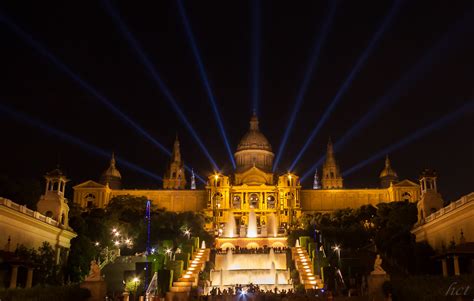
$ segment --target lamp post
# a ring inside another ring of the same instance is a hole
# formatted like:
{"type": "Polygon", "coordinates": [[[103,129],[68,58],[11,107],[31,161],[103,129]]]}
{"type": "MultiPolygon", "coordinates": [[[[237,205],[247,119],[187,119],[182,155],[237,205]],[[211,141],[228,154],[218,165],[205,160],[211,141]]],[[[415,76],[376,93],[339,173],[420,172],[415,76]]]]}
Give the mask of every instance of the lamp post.
{"type": "Polygon", "coordinates": [[[190,239],[191,232],[189,228],[185,228],[187,229],[184,229],[183,233],[186,237],[187,236],[188,239],[190,239]]]}
{"type": "Polygon", "coordinates": [[[138,277],[134,277],[132,281],[133,281],[134,285],[134,301],[136,301],[136,297],[137,293],[138,285],[140,281],[138,277]]]}
{"type": "Polygon", "coordinates": [[[342,266],[341,265],[341,260],[340,255],[341,247],[338,245],[334,245],[332,249],[337,253],[338,259],[338,267],[342,266]]]}

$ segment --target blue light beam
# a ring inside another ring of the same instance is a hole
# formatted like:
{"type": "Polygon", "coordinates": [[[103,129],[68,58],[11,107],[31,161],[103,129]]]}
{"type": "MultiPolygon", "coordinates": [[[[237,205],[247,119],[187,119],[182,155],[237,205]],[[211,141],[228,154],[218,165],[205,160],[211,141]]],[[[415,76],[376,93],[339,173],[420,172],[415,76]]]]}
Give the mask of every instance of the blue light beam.
{"type": "Polygon", "coordinates": [[[355,77],[362,68],[378,42],[398,11],[402,0],[395,0],[387,16],[385,17],[383,22],[371,40],[368,46],[359,58],[355,65],[326,110],[316,126],[310,134],[306,142],[291,165],[289,170],[293,170],[296,165],[315,137],[321,128],[325,123],[336,106],[350,86],[355,77]]]}
{"type": "MultiPolygon", "coordinates": [[[[374,119],[376,115],[399,99],[402,90],[413,86],[420,77],[427,72],[432,65],[444,51],[451,47],[455,46],[458,41],[459,36],[467,30],[473,30],[474,26],[469,26],[465,23],[472,21],[472,12],[470,12],[452,26],[433,47],[430,48],[417,63],[396,82],[383,96],[379,98],[369,111],[334,144],[334,148],[335,152],[339,151],[344,146],[361,130],[374,119]]],[[[326,156],[322,156],[319,160],[308,169],[301,178],[302,181],[313,173],[315,169],[319,167],[323,162],[326,156]]]]}
{"type": "Polygon", "coordinates": [[[62,71],[72,78],[77,83],[96,98],[121,119],[127,123],[139,133],[150,141],[162,151],[170,157],[171,152],[167,149],[140,126],[118,108],[109,100],[105,96],[100,93],[91,85],[82,79],[78,74],[74,72],[60,60],[49,51],[39,42],[33,39],[33,37],[24,31],[5,16],[0,13],[0,21],[4,22],[7,26],[25,42],[36,50],[49,60],[62,71]]]}
{"type": "Polygon", "coordinates": [[[212,107],[213,112],[218,125],[221,136],[224,141],[225,145],[227,151],[233,167],[235,170],[236,165],[223,122],[218,108],[216,99],[212,91],[210,82],[202,59],[200,53],[197,43],[195,40],[189,20],[186,14],[186,11],[181,0],[177,0],[179,11],[192,51],[198,67],[201,79],[206,91],[209,100],[212,107]]]}
{"type": "Polygon", "coordinates": [[[411,135],[405,138],[390,146],[385,148],[373,155],[369,158],[355,165],[342,173],[344,177],[349,175],[363,167],[381,158],[387,154],[391,153],[400,148],[418,139],[443,126],[444,126],[465,114],[465,113],[474,112],[474,100],[471,100],[454,111],[446,115],[432,123],[418,130],[411,135]]]}
{"type": "MultiPolygon", "coordinates": [[[[28,116],[11,108],[4,105],[0,104],[0,112],[3,112],[10,116],[16,120],[28,125],[34,128],[37,128],[49,134],[57,137],[72,144],[76,145],[80,147],[90,153],[106,158],[110,158],[111,153],[110,151],[106,151],[100,148],[87,143],[80,139],[57,129],[52,127],[41,121],[28,116]]],[[[155,180],[162,181],[162,177],[159,176],[135,164],[129,162],[121,158],[116,156],[117,162],[123,166],[133,171],[138,172],[155,180]]]]}
{"type": "Polygon", "coordinates": [[[215,170],[220,170],[199,136],[183,112],[158,72],[138,42],[129,30],[116,9],[112,5],[109,0],[103,0],[106,10],[122,33],[143,65],[144,65],[152,79],[158,86],[164,95],[166,99],[180,119],[184,124],[203,152],[208,159],[215,170]]]}
{"type": "Polygon", "coordinates": [[[261,48],[261,5],[260,0],[252,0],[252,31],[251,64],[252,71],[251,74],[251,89],[252,93],[251,97],[252,101],[252,113],[258,116],[259,111],[260,95],[260,70],[261,48]]]}
{"type": "Polygon", "coordinates": [[[466,30],[473,31],[474,26],[465,23],[472,22],[472,12],[467,14],[450,28],[435,45],[426,52],[423,57],[390,88],[387,93],[380,97],[367,113],[348,131],[334,145],[335,151],[339,150],[351,140],[355,134],[367,126],[367,124],[374,120],[376,115],[399,99],[401,92],[413,86],[421,76],[428,72],[433,63],[438,61],[440,54],[453,46],[461,40],[458,39],[466,30]]]}
{"type": "Polygon", "coordinates": [[[329,13],[326,17],[321,29],[320,33],[316,39],[313,47],[312,54],[307,65],[303,80],[297,95],[294,107],[287,125],[276,156],[273,167],[273,172],[276,171],[286,146],[290,134],[295,122],[297,114],[299,111],[303,102],[310,80],[317,65],[322,47],[325,42],[327,36],[335,15],[337,5],[337,1],[330,1],[330,8],[329,13]]]}
{"type": "MultiPolygon", "coordinates": [[[[91,85],[82,79],[78,74],[74,72],[60,60],[49,51],[42,44],[37,41],[30,35],[24,31],[7,17],[0,12],[0,22],[4,23],[27,44],[29,45],[50,61],[63,72],[72,78],[76,83],[95,97],[122,120],[134,129],[141,135],[147,139],[160,150],[169,156],[171,156],[171,152],[134,121],[119,109],[109,100],[105,96],[100,93],[91,85]]],[[[205,184],[206,182],[202,177],[196,174],[199,181],[205,184]]],[[[188,171],[192,170],[190,166],[185,166],[188,171]]]]}

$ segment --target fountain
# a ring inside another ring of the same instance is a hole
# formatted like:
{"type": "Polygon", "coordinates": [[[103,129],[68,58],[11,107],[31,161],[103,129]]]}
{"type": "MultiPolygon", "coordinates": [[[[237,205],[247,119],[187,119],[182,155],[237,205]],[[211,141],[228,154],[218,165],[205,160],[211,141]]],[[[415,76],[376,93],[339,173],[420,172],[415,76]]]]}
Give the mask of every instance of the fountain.
{"type": "Polygon", "coordinates": [[[226,270],[230,270],[232,269],[233,261],[233,256],[232,251],[229,247],[227,250],[226,257],[226,270]]]}
{"type": "Polygon", "coordinates": [[[225,228],[224,237],[231,237],[229,238],[235,237],[235,233],[236,225],[234,215],[232,211],[230,211],[228,215],[228,219],[226,223],[225,228]]]}
{"type": "Polygon", "coordinates": [[[271,248],[269,254],[269,260],[268,258],[269,262],[272,262],[270,263],[274,264],[276,260],[275,258],[275,254],[273,248],[271,248]]]}
{"type": "MultiPolygon", "coordinates": [[[[277,235],[278,219],[275,214],[269,213],[267,218],[266,228],[263,224],[259,234],[257,227],[257,214],[262,214],[251,207],[247,216],[248,218],[246,225],[241,224],[239,234],[236,225],[234,213],[230,212],[226,219],[226,224],[224,230],[224,234],[216,239],[215,248],[222,250],[215,255],[214,268],[210,273],[211,287],[230,288],[237,284],[246,285],[250,283],[257,284],[264,290],[273,290],[276,286],[279,290],[292,288],[290,271],[287,262],[287,251],[279,252],[279,248],[285,248],[288,246],[287,241],[287,237],[277,235]],[[242,249],[259,249],[252,252],[240,251],[242,249]]],[[[239,216],[245,215],[242,211],[239,216]]]]}
{"type": "Polygon", "coordinates": [[[275,263],[272,261],[271,263],[270,276],[273,276],[274,279],[273,284],[277,284],[278,282],[278,276],[276,272],[275,263]]]}
{"type": "Polygon", "coordinates": [[[247,235],[248,238],[253,238],[257,237],[257,225],[256,216],[255,212],[253,208],[250,209],[248,224],[247,235]]]}
{"type": "Polygon", "coordinates": [[[268,223],[267,221],[268,236],[270,236],[277,237],[278,233],[278,225],[277,218],[274,213],[270,213],[267,217],[268,223]]]}

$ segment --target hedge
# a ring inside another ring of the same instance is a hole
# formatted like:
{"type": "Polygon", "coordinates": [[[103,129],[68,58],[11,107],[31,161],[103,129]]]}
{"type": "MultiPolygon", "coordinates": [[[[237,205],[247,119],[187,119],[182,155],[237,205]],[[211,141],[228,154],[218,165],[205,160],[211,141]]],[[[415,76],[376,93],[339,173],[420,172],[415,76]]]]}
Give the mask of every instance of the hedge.
{"type": "Polygon", "coordinates": [[[0,300],[5,301],[49,301],[53,300],[62,301],[78,301],[87,300],[90,296],[90,291],[84,288],[80,288],[79,285],[72,285],[68,286],[48,286],[44,287],[38,286],[28,289],[23,288],[11,289],[0,290],[0,300]]]}

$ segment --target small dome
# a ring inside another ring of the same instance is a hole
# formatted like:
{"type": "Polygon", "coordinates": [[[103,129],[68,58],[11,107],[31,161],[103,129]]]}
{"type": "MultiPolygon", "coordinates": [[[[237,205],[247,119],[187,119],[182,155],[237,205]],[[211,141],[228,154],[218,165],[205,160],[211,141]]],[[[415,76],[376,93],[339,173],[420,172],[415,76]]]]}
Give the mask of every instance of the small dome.
{"type": "Polygon", "coordinates": [[[246,150],[250,150],[248,149],[255,150],[253,149],[272,151],[272,147],[267,139],[260,131],[258,125],[258,117],[254,114],[250,121],[250,128],[248,132],[244,135],[237,147],[237,151],[246,150]]]}
{"type": "Polygon", "coordinates": [[[398,177],[397,173],[392,169],[389,159],[387,155],[385,162],[385,167],[381,172],[379,177],[381,178],[390,176],[391,177],[398,177]]]}
{"type": "Polygon", "coordinates": [[[112,154],[112,156],[109,167],[103,172],[102,177],[112,177],[121,178],[121,175],[115,165],[116,163],[114,154],[112,154]]]}

